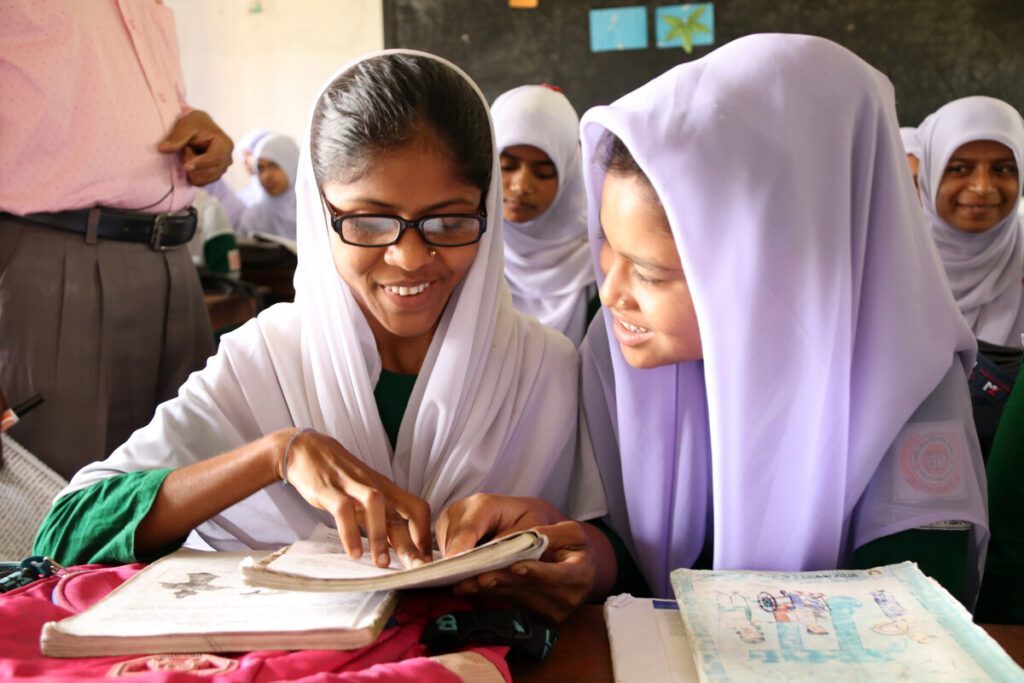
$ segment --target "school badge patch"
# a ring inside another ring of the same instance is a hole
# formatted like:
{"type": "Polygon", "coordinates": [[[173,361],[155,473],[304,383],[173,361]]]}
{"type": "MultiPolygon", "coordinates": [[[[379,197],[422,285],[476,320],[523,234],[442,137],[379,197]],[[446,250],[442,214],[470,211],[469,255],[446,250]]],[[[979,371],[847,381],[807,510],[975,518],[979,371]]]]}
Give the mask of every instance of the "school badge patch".
{"type": "MultiPolygon", "coordinates": [[[[907,426],[896,442],[901,472],[905,483],[913,490],[927,495],[946,494],[953,492],[961,487],[965,457],[965,441],[962,428],[957,423],[915,423],[907,426]]],[[[923,497],[919,495],[911,498],[923,497]]]]}

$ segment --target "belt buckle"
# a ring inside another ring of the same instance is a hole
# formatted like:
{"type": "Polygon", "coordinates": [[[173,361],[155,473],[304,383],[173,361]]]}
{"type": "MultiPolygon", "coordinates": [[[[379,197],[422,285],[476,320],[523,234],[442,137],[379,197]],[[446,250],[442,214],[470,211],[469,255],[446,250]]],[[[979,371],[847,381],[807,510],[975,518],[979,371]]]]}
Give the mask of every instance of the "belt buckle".
{"type": "Polygon", "coordinates": [[[165,232],[165,222],[168,214],[162,213],[156,215],[152,231],[150,237],[149,245],[152,250],[157,251],[166,251],[175,247],[169,246],[162,244],[161,240],[165,232]]]}

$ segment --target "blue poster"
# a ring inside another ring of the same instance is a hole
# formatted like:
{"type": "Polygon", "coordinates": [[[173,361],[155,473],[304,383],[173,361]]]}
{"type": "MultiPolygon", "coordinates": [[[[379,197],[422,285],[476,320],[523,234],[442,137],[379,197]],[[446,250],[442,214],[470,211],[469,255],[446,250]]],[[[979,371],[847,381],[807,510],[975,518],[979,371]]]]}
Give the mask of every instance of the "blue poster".
{"type": "Polygon", "coordinates": [[[714,45],[714,3],[687,3],[689,4],[663,6],[656,9],[656,43],[658,48],[667,48],[682,47],[687,53],[691,53],[694,46],[714,45]]]}
{"type": "Polygon", "coordinates": [[[648,48],[647,9],[643,6],[594,9],[589,12],[591,50],[595,52],[640,49],[648,48]]]}

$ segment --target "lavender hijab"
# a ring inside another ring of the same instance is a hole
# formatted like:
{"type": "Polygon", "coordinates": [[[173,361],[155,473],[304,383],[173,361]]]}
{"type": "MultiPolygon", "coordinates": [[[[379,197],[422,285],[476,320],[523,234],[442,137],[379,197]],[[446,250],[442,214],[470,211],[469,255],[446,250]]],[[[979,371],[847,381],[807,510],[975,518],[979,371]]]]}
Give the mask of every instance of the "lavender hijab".
{"type": "Polygon", "coordinates": [[[1014,155],[1019,169],[1024,167],[1024,119],[1011,105],[992,97],[972,96],[950,102],[926,118],[918,129],[924,150],[919,175],[923,206],[958,306],[977,337],[987,342],[1020,348],[1024,325],[1024,230],[1018,210],[1020,203],[1020,175],[1018,179],[1017,202],[1006,217],[984,233],[969,233],[954,228],[938,215],[935,205],[944,170],[955,151],[964,144],[979,140],[992,140],[1006,145],[1014,155]]]}
{"type": "MultiPolygon", "coordinates": [[[[246,208],[251,206],[261,199],[265,193],[255,172],[251,175],[247,185],[237,193],[238,198],[246,208]]],[[[256,145],[271,132],[260,129],[254,129],[245,134],[240,140],[236,148],[238,162],[244,160],[243,151],[248,151],[251,155],[255,150],[256,145]]]]}
{"type": "Polygon", "coordinates": [[[277,164],[287,175],[290,185],[284,193],[275,196],[265,192],[262,198],[244,211],[240,217],[238,226],[241,233],[248,235],[259,233],[280,236],[294,241],[296,237],[296,177],[299,159],[299,147],[290,137],[279,134],[270,134],[260,140],[253,153],[256,163],[260,159],[267,159],[277,164]]]}
{"type": "MultiPolygon", "coordinates": [[[[593,323],[582,347],[584,412],[606,490],[610,522],[630,546],[655,595],[670,596],[669,570],[693,565],[706,541],[712,541],[716,569],[807,570],[848,566],[855,546],[897,531],[950,518],[974,523],[972,560],[979,560],[987,537],[983,473],[971,417],[964,372],[973,361],[973,339],[943,283],[942,268],[923,224],[896,124],[892,86],[886,78],[846,49],[819,37],[759,34],[738,39],[701,59],[673,69],[612,104],[587,111],[581,125],[593,261],[599,282],[600,208],[604,172],[595,158],[602,133],[610,130],[624,142],[651,181],[666,212],[693,299],[704,351],[704,360],[643,370],[628,366],[613,335],[609,310],[593,323]],[[931,443],[948,458],[932,473],[921,467],[922,449],[931,443]]],[[[972,563],[970,591],[976,590],[979,563],[972,563]]]]}
{"type": "Polygon", "coordinates": [[[496,99],[491,109],[499,151],[514,145],[531,145],[545,152],[556,165],[559,184],[557,195],[549,208],[534,220],[523,223],[504,221],[505,272],[516,308],[565,334],[578,346],[585,332],[587,304],[596,293],[587,239],[586,197],[583,183],[578,133],[579,119],[571,103],[562,93],[542,85],[527,85],[505,92],[496,99]]]}

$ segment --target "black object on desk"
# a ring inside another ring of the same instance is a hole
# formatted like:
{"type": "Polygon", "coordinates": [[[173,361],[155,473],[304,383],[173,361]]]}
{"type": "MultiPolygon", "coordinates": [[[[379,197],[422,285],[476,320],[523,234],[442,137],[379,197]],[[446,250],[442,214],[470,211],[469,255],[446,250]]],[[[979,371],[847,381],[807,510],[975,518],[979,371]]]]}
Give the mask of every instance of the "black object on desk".
{"type": "Polygon", "coordinates": [[[454,651],[470,644],[507,645],[511,648],[510,654],[539,662],[543,660],[557,641],[557,635],[553,629],[531,617],[524,611],[512,608],[457,611],[439,616],[428,624],[420,639],[432,652],[439,653],[454,651]]]}

